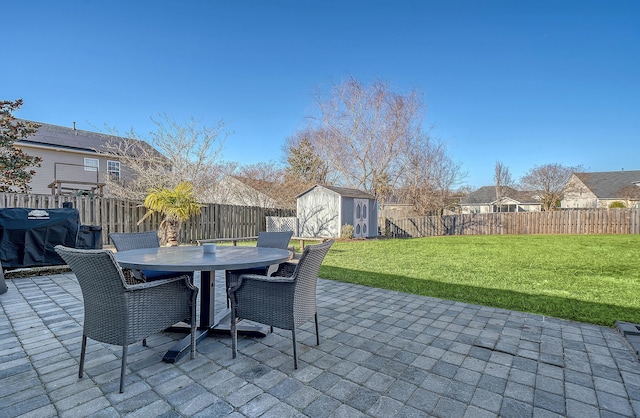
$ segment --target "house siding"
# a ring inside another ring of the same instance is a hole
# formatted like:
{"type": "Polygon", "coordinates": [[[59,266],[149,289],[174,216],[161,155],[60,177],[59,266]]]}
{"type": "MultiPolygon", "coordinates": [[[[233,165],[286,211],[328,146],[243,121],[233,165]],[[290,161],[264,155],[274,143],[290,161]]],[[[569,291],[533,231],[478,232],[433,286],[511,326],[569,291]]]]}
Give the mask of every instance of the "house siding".
{"type": "Polygon", "coordinates": [[[579,208],[608,208],[611,203],[616,201],[623,202],[627,208],[637,207],[640,200],[640,189],[636,189],[637,185],[640,180],[640,170],[633,170],[631,171],[609,172],[575,173],[571,176],[564,189],[564,196],[560,207],[570,209],[579,208]]]}
{"type": "Polygon", "coordinates": [[[561,208],[571,209],[576,208],[596,208],[598,205],[598,200],[596,195],[580,180],[574,175],[572,175],[566,185],[563,198],[561,202],[561,208]]]}
{"type": "MultiPolygon", "coordinates": [[[[153,153],[160,158],[164,158],[160,153],[144,141],[119,137],[110,135],[32,121],[26,121],[37,123],[40,127],[34,135],[16,141],[14,146],[22,150],[28,155],[42,157],[42,167],[34,168],[35,174],[30,182],[31,192],[39,194],[51,194],[51,189],[47,186],[56,180],[54,176],[54,167],[56,162],[84,166],[84,158],[93,158],[99,160],[98,179],[95,172],[86,171],[81,167],[58,166],[58,180],[62,179],[74,182],[95,182],[104,183],[107,171],[107,161],[119,161],[118,156],[110,155],[108,143],[116,143],[124,141],[133,141],[127,146],[130,156],[136,157],[143,153],[147,154],[153,153]]],[[[135,174],[123,164],[120,164],[120,180],[125,181],[132,178],[135,174]]],[[[91,184],[66,184],[71,188],[81,190],[91,190],[91,184]]],[[[74,189],[61,192],[67,194],[73,194],[74,189]]],[[[107,193],[108,185],[102,190],[107,193]]]]}
{"type": "MultiPolygon", "coordinates": [[[[494,208],[497,204],[495,186],[484,186],[460,200],[460,212],[463,214],[475,214],[494,213],[494,208]]],[[[536,201],[531,192],[519,191],[510,187],[503,187],[502,205],[506,205],[517,206],[517,212],[525,212],[540,211],[541,207],[540,203],[536,201]]]]}
{"type": "Polygon", "coordinates": [[[231,176],[226,176],[212,189],[210,195],[205,199],[219,204],[264,207],[267,208],[278,208],[278,202],[274,199],[257,190],[237,179],[231,176]]]}
{"type": "MultiPolygon", "coordinates": [[[[21,149],[28,155],[42,158],[41,167],[34,168],[35,173],[30,184],[32,193],[37,194],[51,194],[51,189],[47,186],[55,180],[54,171],[55,163],[62,163],[69,164],[84,165],[84,158],[93,158],[99,160],[99,164],[98,181],[103,182],[107,168],[107,160],[115,160],[96,153],[67,150],[36,146],[32,146],[28,144],[20,144],[21,149]]],[[[74,167],[61,172],[59,166],[58,173],[58,178],[73,181],[92,181],[96,180],[95,173],[85,172],[82,167],[74,167]]]]}

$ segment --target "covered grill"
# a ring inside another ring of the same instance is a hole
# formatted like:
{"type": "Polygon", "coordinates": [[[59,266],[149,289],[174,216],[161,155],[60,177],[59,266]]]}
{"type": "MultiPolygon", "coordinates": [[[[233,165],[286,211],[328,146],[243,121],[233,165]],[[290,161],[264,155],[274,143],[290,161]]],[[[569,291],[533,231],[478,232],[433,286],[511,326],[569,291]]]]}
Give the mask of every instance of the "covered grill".
{"type": "Polygon", "coordinates": [[[73,208],[35,209],[21,208],[0,209],[0,259],[3,269],[60,265],[66,264],[54,250],[55,246],[59,244],[70,247],[75,247],[79,229],[80,220],[78,210],[73,208]]]}

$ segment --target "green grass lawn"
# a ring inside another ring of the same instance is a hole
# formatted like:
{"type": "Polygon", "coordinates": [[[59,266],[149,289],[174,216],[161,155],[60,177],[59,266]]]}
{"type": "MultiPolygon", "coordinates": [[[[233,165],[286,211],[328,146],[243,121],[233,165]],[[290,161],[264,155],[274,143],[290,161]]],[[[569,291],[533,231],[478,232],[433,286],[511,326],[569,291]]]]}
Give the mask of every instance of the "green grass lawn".
{"type": "Polygon", "coordinates": [[[617,320],[640,323],[640,235],[519,235],[515,236],[466,236],[336,242],[325,259],[319,275],[324,278],[457,301],[509,309],[610,326],[617,320]]]}

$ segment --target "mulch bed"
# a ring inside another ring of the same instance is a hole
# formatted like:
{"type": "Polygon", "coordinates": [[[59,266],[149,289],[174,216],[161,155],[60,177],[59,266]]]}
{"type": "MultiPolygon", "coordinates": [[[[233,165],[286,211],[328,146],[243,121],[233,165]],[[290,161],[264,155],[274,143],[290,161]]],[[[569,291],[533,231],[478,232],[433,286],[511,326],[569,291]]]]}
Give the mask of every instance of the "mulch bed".
{"type": "Polygon", "coordinates": [[[59,266],[50,266],[42,267],[24,268],[13,270],[8,270],[4,272],[5,279],[39,276],[57,274],[63,273],[71,271],[69,267],[65,265],[59,266]]]}

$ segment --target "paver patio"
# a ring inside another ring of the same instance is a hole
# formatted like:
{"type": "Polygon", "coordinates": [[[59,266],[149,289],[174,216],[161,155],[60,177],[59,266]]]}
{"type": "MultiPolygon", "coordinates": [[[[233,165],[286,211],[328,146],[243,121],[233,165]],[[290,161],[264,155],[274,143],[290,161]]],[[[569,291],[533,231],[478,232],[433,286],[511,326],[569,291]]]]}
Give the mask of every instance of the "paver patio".
{"type": "Polygon", "coordinates": [[[316,346],[311,322],[299,330],[299,369],[294,371],[290,332],[277,330],[263,339],[240,338],[238,359],[231,359],[230,338],[222,336],[208,338],[199,344],[197,359],[184,358],[175,364],[162,363],[162,355],[182,334],[162,332],[148,339],[149,348],[138,344],[130,346],[125,393],[117,393],[121,348],[89,340],[84,378],[77,379],[83,309],[80,289],[72,272],[47,276],[9,279],[8,292],[0,296],[0,417],[158,416],[246,417],[494,417],[624,417],[640,415],[640,363],[625,338],[611,328],[323,280],[317,283],[321,344],[316,346]]]}

